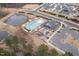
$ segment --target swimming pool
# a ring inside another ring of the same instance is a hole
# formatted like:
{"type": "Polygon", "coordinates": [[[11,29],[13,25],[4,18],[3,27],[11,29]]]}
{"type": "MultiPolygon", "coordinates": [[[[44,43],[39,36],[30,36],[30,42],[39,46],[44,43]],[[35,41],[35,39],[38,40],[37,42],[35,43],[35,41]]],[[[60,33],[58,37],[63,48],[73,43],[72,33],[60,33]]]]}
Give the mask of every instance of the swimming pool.
{"type": "Polygon", "coordinates": [[[36,28],[42,24],[44,23],[44,19],[35,19],[35,20],[25,25],[25,28],[29,30],[32,30],[36,28]]]}
{"type": "Polygon", "coordinates": [[[5,21],[5,23],[15,26],[20,25],[25,22],[27,21],[27,16],[20,14],[16,14],[12,16],[8,18],[9,19],[5,21]]]}

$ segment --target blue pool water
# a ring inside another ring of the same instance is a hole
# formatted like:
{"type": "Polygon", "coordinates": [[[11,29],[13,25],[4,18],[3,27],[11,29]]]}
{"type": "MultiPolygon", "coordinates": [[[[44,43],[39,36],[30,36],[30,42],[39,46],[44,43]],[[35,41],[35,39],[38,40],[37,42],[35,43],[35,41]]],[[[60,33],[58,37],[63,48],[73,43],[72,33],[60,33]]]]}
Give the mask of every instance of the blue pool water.
{"type": "Polygon", "coordinates": [[[12,16],[8,18],[9,19],[5,21],[5,23],[15,26],[19,25],[27,21],[27,16],[19,14],[16,14],[12,16]]]}
{"type": "Polygon", "coordinates": [[[33,21],[26,25],[26,27],[28,30],[32,30],[36,28],[45,22],[44,21],[43,19],[37,19],[33,21]]]}

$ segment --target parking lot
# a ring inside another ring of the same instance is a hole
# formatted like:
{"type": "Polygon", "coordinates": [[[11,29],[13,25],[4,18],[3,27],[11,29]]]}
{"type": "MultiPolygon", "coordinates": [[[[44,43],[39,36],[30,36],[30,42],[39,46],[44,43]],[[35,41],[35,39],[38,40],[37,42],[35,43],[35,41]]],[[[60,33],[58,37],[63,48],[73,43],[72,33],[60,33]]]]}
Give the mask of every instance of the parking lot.
{"type": "Polygon", "coordinates": [[[74,5],[72,6],[68,4],[64,3],[66,4],[62,3],[48,3],[44,4],[40,9],[36,10],[39,11],[41,10],[42,11],[47,11],[52,13],[55,12],[57,13],[66,15],[71,16],[79,16],[78,12],[79,14],[79,11],[77,9],[78,7],[77,6],[75,7],[74,5]]]}
{"type": "Polygon", "coordinates": [[[68,26],[64,28],[59,31],[58,32],[55,36],[53,36],[51,40],[52,44],[59,48],[60,49],[66,52],[70,52],[74,55],[79,55],[79,49],[78,44],[75,44],[79,42],[79,32],[75,30],[71,29],[71,27],[67,25],[68,26]],[[73,39],[74,41],[75,42],[72,41],[73,39]]]}

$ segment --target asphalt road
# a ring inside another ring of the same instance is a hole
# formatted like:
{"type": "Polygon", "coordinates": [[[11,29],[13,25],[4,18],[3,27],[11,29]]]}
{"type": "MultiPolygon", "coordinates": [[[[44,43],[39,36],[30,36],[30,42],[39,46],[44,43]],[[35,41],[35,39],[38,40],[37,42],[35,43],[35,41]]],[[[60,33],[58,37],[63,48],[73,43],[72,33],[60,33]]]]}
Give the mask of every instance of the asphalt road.
{"type": "Polygon", "coordinates": [[[49,16],[45,14],[36,12],[37,11],[31,11],[31,13],[36,15],[40,15],[49,19],[55,20],[56,21],[65,23],[69,26],[78,28],[79,30],[79,24],[69,21],[65,19],[59,19],[52,16],[49,16]]]}

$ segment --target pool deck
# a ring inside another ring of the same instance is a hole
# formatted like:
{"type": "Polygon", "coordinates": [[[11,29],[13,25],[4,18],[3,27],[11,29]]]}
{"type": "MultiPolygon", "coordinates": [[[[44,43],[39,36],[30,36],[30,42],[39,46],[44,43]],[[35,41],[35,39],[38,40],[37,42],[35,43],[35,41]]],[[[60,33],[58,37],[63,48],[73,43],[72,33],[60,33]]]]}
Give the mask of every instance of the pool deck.
{"type": "MultiPolygon", "coordinates": [[[[47,22],[49,22],[47,20],[43,19],[44,21],[45,22],[36,28],[30,31],[33,31],[30,33],[33,33],[37,31],[38,29],[42,28],[42,25],[46,23],[47,22]]],[[[25,24],[27,24],[37,19],[38,20],[40,18],[36,18],[34,19],[29,19],[29,22],[26,23],[22,25],[23,30],[27,32],[26,29],[23,28],[27,25],[25,24]]]]}

